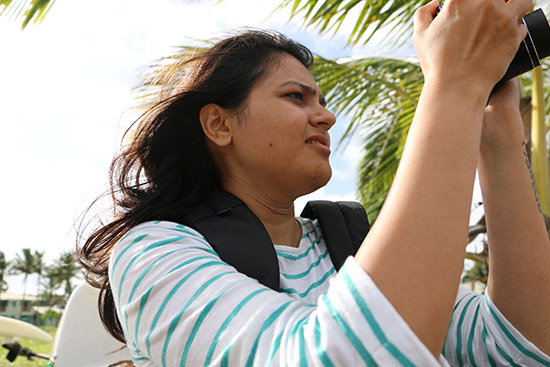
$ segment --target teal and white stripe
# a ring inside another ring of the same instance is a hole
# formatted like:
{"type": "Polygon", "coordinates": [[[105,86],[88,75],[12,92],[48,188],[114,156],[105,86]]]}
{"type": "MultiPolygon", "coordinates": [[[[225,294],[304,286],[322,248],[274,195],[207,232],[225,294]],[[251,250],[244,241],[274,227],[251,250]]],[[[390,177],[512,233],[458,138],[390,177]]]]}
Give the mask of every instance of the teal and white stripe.
{"type": "Polygon", "coordinates": [[[317,223],[310,220],[299,218],[302,228],[302,240],[297,248],[286,246],[275,246],[276,251],[278,256],[281,276],[280,279],[280,291],[289,295],[292,297],[300,299],[312,304],[316,304],[319,297],[327,291],[329,284],[327,280],[334,275],[336,271],[330,259],[326,245],[324,241],[319,227],[317,223]]]}
{"type": "Polygon", "coordinates": [[[449,341],[445,344],[444,355],[452,365],[463,366],[524,366],[535,367],[550,366],[550,358],[543,353],[519,333],[503,316],[487,294],[483,296],[461,288],[458,293],[457,302],[450,325],[447,339],[455,339],[454,344],[449,341]]]}
{"type": "MultiPolygon", "coordinates": [[[[118,312],[135,363],[139,366],[429,366],[449,365],[442,357],[438,362],[422,344],[360,266],[350,257],[339,272],[335,271],[316,222],[299,218],[304,233],[299,248],[276,246],[281,272],[281,292],[274,292],[242,274],[221,260],[201,235],[188,227],[168,222],[150,222],[137,226],[118,243],[111,257],[110,276],[118,312]]],[[[550,366],[550,359],[522,337],[502,315],[489,298],[460,289],[443,353],[452,365],[493,366],[510,365],[533,366],[550,366]]]]}

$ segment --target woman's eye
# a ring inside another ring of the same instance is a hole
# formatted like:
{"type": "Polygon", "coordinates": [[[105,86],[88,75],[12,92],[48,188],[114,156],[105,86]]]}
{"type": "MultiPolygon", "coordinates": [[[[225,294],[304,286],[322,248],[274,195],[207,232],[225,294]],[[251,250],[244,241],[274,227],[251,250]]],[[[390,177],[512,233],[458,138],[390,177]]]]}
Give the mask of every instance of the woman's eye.
{"type": "Polygon", "coordinates": [[[304,96],[302,93],[298,92],[295,92],[287,94],[287,96],[298,100],[303,102],[304,96]]]}

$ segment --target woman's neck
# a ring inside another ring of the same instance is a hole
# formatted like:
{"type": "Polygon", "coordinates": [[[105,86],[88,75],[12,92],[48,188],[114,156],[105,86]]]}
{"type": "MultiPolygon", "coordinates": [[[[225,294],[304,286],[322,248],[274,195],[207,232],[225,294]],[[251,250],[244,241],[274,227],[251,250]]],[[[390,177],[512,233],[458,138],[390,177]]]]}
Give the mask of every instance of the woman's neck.
{"type": "Polygon", "coordinates": [[[268,195],[263,191],[255,190],[244,185],[225,185],[224,189],[237,197],[244,202],[251,211],[260,219],[267,231],[273,243],[277,245],[282,245],[298,247],[302,234],[301,226],[295,218],[294,203],[293,199],[282,200],[268,195]]]}

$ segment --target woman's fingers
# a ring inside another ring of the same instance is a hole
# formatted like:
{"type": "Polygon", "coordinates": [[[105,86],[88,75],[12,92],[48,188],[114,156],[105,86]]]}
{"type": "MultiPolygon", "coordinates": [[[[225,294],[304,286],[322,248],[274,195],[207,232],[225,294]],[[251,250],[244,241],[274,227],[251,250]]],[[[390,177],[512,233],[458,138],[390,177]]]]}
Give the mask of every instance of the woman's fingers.
{"type": "Polygon", "coordinates": [[[415,31],[413,41],[426,77],[443,78],[451,83],[463,81],[482,85],[484,89],[491,88],[501,78],[518,48],[519,44],[526,34],[525,26],[519,21],[531,5],[531,0],[512,0],[507,3],[503,0],[447,0],[439,15],[433,20],[438,3],[434,1],[418,9],[415,15],[415,31]]]}
{"type": "Polygon", "coordinates": [[[433,20],[433,19],[436,14],[437,7],[439,6],[439,2],[436,0],[432,0],[431,2],[417,9],[414,15],[414,25],[415,29],[421,31],[427,28],[433,20]]]}
{"type": "Polygon", "coordinates": [[[514,9],[513,11],[520,15],[518,21],[520,21],[522,17],[530,11],[533,5],[533,4],[532,0],[510,0],[506,2],[506,4],[514,9]]]}

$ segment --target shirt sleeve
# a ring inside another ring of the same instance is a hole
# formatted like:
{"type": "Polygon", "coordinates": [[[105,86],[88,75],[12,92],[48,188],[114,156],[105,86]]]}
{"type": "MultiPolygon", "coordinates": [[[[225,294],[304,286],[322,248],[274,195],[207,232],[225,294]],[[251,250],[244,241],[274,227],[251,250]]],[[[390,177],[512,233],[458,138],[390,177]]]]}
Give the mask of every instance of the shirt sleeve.
{"type": "Polygon", "coordinates": [[[527,340],[504,316],[492,301],[487,292],[483,295],[469,290],[465,287],[460,287],[445,344],[443,354],[452,366],[526,366],[531,367],[550,366],[550,358],[542,352],[532,343],[527,340]]]}
{"type": "Polygon", "coordinates": [[[321,296],[315,306],[265,287],[257,281],[242,274],[221,260],[200,234],[184,226],[164,222],[164,225],[149,223],[140,225],[117,244],[111,257],[110,280],[117,311],[131,352],[137,366],[398,366],[434,366],[447,365],[443,359],[436,360],[376,287],[365,271],[350,257],[336,275],[330,279],[329,291],[321,296]]]}

